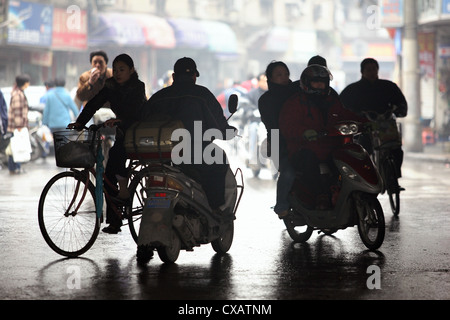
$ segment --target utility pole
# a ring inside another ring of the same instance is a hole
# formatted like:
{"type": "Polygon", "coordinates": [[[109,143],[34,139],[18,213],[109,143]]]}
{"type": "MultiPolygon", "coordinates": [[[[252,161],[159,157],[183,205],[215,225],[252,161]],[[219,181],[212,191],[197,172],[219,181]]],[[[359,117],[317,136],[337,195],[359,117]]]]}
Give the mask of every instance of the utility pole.
{"type": "Polygon", "coordinates": [[[403,44],[402,74],[403,78],[402,80],[403,92],[408,103],[408,115],[403,122],[404,126],[403,135],[405,150],[412,152],[423,152],[421,118],[420,76],[419,51],[417,36],[418,22],[416,1],[404,0],[404,15],[405,23],[404,27],[403,44]]]}

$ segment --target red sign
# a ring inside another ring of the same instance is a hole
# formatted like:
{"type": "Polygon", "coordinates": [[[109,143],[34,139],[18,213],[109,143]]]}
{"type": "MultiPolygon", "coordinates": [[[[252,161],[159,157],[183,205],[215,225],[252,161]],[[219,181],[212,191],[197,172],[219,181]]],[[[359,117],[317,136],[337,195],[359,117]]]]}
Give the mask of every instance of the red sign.
{"type": "Polygon", "coordinates": [[[77,50],[83,50],[87,49],[87,14],[85,10],[80,10],[78,6],[73,6],[66,9],[54,8],[53,19],[53,36],[52,49],[61,49],[68,50],[72,49],[77,50]]]}
{"type": "Polygon", "coordinates": [[[419,33],[418,36],[419,52],[420,66],[423,73],[426,77],[433,78],[435,77],[435,55],[436,51],[435,40],[435,34],[431,32],[429,33],[419,33]]]}

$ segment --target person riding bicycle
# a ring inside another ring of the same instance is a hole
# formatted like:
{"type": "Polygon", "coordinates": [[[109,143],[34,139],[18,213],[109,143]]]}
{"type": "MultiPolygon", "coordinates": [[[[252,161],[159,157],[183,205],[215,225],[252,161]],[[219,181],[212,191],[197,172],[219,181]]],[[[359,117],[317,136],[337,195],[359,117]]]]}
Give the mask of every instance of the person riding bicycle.
{"type": "MultiPolygon", "coordinates": [[[[374,58],[366,58],[361,63],[361,70],[362,78],[357,82],[353,83],[348,86],[341,92],[340,97],[344,107],[362,116],[367,112],[375,112],[378,114],[384,114],[391,110],[396,117],[407,117],[408,105],[404,95],[398,86],[394,83],[388,80],[379,79],[379,64],[374,58]]],[[[398,178],[401,178],[401,169],[403,161],[403,151],[401,147],[401,141],[399,141],[399,147],[391,150],[397,167],[398,178]]],[[[370,133],[363,133],[358,141],[370,154],[374,153],[370,133]]],[[[396,124],[394,129],[396,131],[396,124]]]]}
{"type": "Polygon", "coordinates": [[[185,128],[189,133],[191,138],[191,156],[190,163],[181,163],[183,168],[199,173],[197,180],[203,187],[211,208],[218,213],[222,212],[219,207],[225,203],[225,178],[229,165],[224,151],[222,149],[223,163],[206,163],[204,157],[204,150],[211,144],[211,140],[203,141],[203,135],[206,130],[211,129],[217,129],[222,133],[222,137],[226,137],[227,129],[235,129],[228,125],[223,113],[222,107],[211,91],[205,87],[196,84],[197,77],[200,77],[195,61],[187,57],[178,59],[174,65],[173,82],[171,86],[164,88],[152,95],[144,106],[146,114],[145,118],[150,118],[154,116],[162,114],[171,116],[174,119],[181,120],[185,128]],[[202,141],[198,141],[195,134],[196,124],[201,123],[201,134],[202,141]],[[199,151],[203,154],[196,155],[199,151]],[[201,161],[196,161],[196,158],[201,159],[201,161]]]}
{"type": "Polygon", "coordinates": [[[359,122],[363,119],[352,112],[344,108],[337,95],[331,94],[330,85],[331,73],[326,67],[319,65],[311,65],[304,70],[300,78],[300,89],[285,102],[280,114],[279,124],[281,133],[286,140],[289,157],[292,166],[303,174],[302,183],[308,186],[315,196],[315,205],[318,210],[328,209],[331,205],[330,185],[320,173],[320,163],[327,162],[333,167],[331,153],[342,144],[341,137],[331,137],[321,138],[319,133],[326,132],[328,126],[343,121],[354,121],[359,122]]]}
{"type": "MultiPolygon", "coordinates": [[[[109,150],[109,159],[106,166],[105,173],[107,179],[114,185],[119,184],[119,193],[116,195],[119,200],[127,200],[130,195],[127,188],[128,179],[126,166],[127,154],[124,145],[124,134],[129,127],[134,123],[142,119],[142,106],[147,100],[145,92],[145,84],[139,80],[132,58],[126,54],[121,54],[116,57],[113,63],[113,77],[106,80],[105,84],[98,94],[87,103],[78,117],[75,123],[69,124],[68,128],[81,130],[93,116],[97,110],[104,106],[105,102],[109,102],[111,109],[118,118],[107,120],[104,124],[110,127],[117,125],[117,129],[116,140],[113,147],[109,150]]],[[[113,209],[108,204],[107,209],[107,223],[111,224],[102,230],[105,232],[115,234],[121,231],[122,222],[113,209]]],[[[105,182],[108,193],[114,195],[111,187],[105,182]]]]}

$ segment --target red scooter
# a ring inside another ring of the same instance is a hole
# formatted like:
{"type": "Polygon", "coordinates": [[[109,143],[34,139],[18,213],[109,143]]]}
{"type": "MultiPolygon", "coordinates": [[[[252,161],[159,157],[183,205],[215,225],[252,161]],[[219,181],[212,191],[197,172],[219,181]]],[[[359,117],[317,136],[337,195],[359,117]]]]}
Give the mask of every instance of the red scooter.
{"type": "Polygon", "coordinates": [[[325,163],[321,164],[321,174],[326,174],[331,182],[330,189],[331,209],[317,210],[311,200],[316,198],[302,182],[302,173],[298,172],[297,177],[290,194],[290,210],[288,216],[283,219],[289,234],[295,242],[306,242],[311,236],[314,230],[328,234],[332,234],[341,229],[344,229],[358,225],[359,234],[365,246],[371,250],[376,250],[383,244],[385,232],[385,222],[383,210],[377,198],[382,189],[382,180],[367,151],[359,145],[353,142],[353,136],[359,132],[359,124],[352,122],[345,122],[332,127],[325,133],[318,134],[317,139],[325,139],[332,137],[341,136],[342,145],[332,153],[334,169],[325,163]]]}

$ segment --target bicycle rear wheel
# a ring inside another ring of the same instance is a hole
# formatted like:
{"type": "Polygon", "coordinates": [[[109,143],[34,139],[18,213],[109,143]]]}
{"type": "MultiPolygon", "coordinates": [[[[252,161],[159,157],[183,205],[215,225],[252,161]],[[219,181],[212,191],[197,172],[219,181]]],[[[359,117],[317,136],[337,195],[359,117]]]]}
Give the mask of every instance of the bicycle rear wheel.
{"type": "Polygon", "coordinates": [[[135,174],[129,186],[129,190],[132,195],[131,203],[126,209],[128,221],[130,232],[136,244],[138,240],[139,231],[142,215],[143,210],[147,196],[146,187],[146,181],[150,172],[145,168],[136,174],[135,174]]]}
{"type": "Polygon", "coordinates": [[[92,183],[88,181],[88,185],[86,190],[86,181],[83,174],[70,171],[66,171],[56,175],[50,180],[44,188],[40,197],[38,211],[38,219],[41,232],[47,244],[58,254],[68,257],[76,257],[84,253],[91,248],[98,235],[100,226],[100,220],[96,215],[95,189],[92,183]]]}

